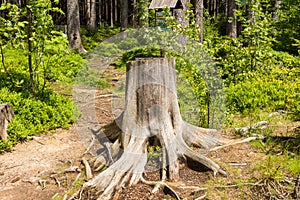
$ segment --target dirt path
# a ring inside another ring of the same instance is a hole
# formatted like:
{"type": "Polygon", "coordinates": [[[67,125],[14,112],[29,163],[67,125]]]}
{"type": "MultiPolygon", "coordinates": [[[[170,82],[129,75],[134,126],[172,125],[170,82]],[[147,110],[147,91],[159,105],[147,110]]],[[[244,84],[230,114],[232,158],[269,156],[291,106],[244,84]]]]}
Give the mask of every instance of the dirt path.
{"type": "Polygon", "coordinates": [[[74,126],[67,130],[60,129],[55,131],[55,133],[51,133],[37,137],[30,141],[16,145],[11,151],[0,156],[0,200],[25,200],[49,199],[57,193],[60,193],[66,189],[65,187],[59,187],[55,186],[55,180],[51,181],[52,180],[44,177],[52,172],[57,171],[72,165],[78,165],[78,164],[85,149],[78,135],[75,127],[74,126]]]}
{"type": "MultiPolygon", "coordinates": [[[[75,102],[81,111],[81,116],[78,122],[67,130],[59,129],[53,132],[39,136],[35,136],[32,140],[18,144],[9,152],[0,155],[0,200],[46,200],[51,199],[57,194],[63,196],[66,191],[71,189],[79,170],[75,173],[54,174],[74,166],[79,166],[87,146],[91,140],[92,130],[100,127],[112,121],[113,117],[111,113],[111,95],[105,95],[101,97],[103,91],[96,90],[92,88],[76,88],[74,91],[75,102]]],[[[114,80],[123,73],[117,72],[110,77],[114,80]]],[[[114,85],[113,81],[109,85],[114,85]]],[[[94,144],[94,149],[98,146],[94,144]]]]}

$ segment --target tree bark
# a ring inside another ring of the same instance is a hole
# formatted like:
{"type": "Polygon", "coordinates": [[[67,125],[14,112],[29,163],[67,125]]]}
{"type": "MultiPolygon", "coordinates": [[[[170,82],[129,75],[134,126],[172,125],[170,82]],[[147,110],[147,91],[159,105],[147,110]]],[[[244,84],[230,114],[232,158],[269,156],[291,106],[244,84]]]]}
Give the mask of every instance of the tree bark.
{"type": "Polygon", "coordinates": [[[8,124],[14,117],[14,113],[12,107],[11,107],[7,104],[0,104],[0,138],[5,141],[5,139],[6,141],[8,136],[7,133],[8,124]]]}
{"type": "Polygon", "coordinates": [[[69,46],[71,49],[75,49],[79,52],[86,52],[86,51],[83,47],[80,34],[80,24],[79,11],[79,7],[78,0],[67,0],[67,26],[68,34],[69,46]]]}
{"type": "Polygon", "coordinates": [[[34,73],[32,59],[32,52],[33,54],[32,45],[32,14],[29,6],[30,2],[29,0],[28,2],[25,2],[28,4],[26,8],[26,16],[28,24],[27,27],[27,36],[28,54],[28,67],[29,71],[30,89],[31,91],[34,96],[37,97],[36,91],[35,88],[34,73]]]}
{"type": "Polygon", "coordinates": [[[88,0],[87,3],[87,12],[88,18],[87,25],[87,29],[92,32],[96,32],[97,30],[96,13],[96,0],[88,0]]]}
{"type": "Polygon", "coordinates": [[[196,0],[195,11],[196,18],[196,22],[198,25],[200,30],[199,31],[199,42],[202,43],[203,43],[203,15],[204,11],[203,0],[196,0]]]}
{"type": "Polygon", "coordinates": [[[99,0],[99,5],[98,10],[99,8],[99,15],[98,13],[99,19],[99,25],[101,29],[103,26],[103,8],[102,10],[103,6],[103,1],[101,0],[99,0]]]}
{"type": "Polygon", "coordinates": [[[127,29],[128,27],[128,0],[122,0],[122,7],[121,12],[122,10],[121,19],[121,28],[123,29],[127,29]]]}
{"type": "Polygon", "coordinates": [[[237,9],[237,7],[235,1],[236,0],[228,0],[228,17],[227,21],[228,20],[227,24],[228,36],[232,38],[236,38],[237,36],[237,20],[235,15],[235,11],[233,10],[237,9]]]}
{"type": "MultiPolygon", "coordinates": [[[[118,139],[121,143],[122,154],[119,159],[108,168],[86,184],[85,187],[96,189],[100,200],[111,199],[113,193],[126,185],[132,186],[140,181],[147,182],[143,177],[147,160],[147,147],[149,143],[149,139],[154,137],[158,140],[162,150],[161,171],[161,180],[154,188],[153,192],[157,191],[159,187],[166,186],[166,180],[175,181],[179,179],[179,159],[190,159],[203,165],[212,170],[215,174],[217,173],[226,174],[217,164],[202,154],[194,152],[188,145],[193,144],[202,148],[203,152],[216,145],[222,143],[216,135],[218,131],[209,129],[205,129],[190,125],[182,120],[179,109],[177,97],[176,80],[175,59],[171,58],[153,58],[149,59],[137,59],[127,64],[126,85],[125,110],[116,121],[121,130],[121,134],[118,139]]],[[[102,156],[99,160],[104,160],[102,156]]]]}

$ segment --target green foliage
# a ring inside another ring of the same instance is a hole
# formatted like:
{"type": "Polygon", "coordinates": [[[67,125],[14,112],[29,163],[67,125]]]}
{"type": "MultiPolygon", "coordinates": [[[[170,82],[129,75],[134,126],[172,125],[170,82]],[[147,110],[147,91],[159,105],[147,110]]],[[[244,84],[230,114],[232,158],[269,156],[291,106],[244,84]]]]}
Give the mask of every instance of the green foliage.
{"type": "MultiPolygon", "coordinates": [[[[269,1],[254,1],[254,4],[250,5],[242,3],[236,13],[238,20],[243,26],[241,35],[237,38],[229,38],[225,36],[217,37],[209,36],[205,38],[204,45],[213,56],[226,87],[227,101],[227,109],[229,113],[237,113],[248,114],[261,110],[259,109],[278,110],[282,109],[287,111],[297,120],[300,118],[298,101],[300,101],[299,92],[299,76],[300,58],[285,52],[277,51],[272,48],[285,50],[274,46],[276,39],[274,35],[278,34],[278,30],[274,28],[274,22],[273,17],[274,11],[269,1]],[[249,18],[249,8],[253,11],[254,15],[249,18]]],[[[294,39],[294,44],[298,41],[294,39]]]]}
{"type": "Polygon", "coordinates": [[[36,99],[32,96],[24,96],[24,94],[15,92],[5,88],[0,89],[0,103],[7,103],[13,107],[15,115],[15,117],[9,125],[8,131],[9,137],[7,142],[0,141],[0,152],[5,151],[18,141],[22,141],[35,134],[60,127],[67,128],[71,122],[72,123],[76,120],[77,112],[73,109],[73,105],[72,100],[66,98],[49,90],[44,98],[39,100],[36,99]]]}
{"type": "Polygon", "coordinates": [[[49,77],[47,76],[53,67],[48,63],[60,62],[56,55],[61,53],[61,49],[66,50],[67,40],[61,32],[54,31],[54,26],[50,12],[62,12],[57,8],[53,8],[50,0],[45,1],[37,0],[32,0],[27,2],[26,6],[22,7],[8,3],[3,3],[0,8],[7,15],[1,16],[0,20],[5,23],[1,23],[0,30],[1,56],[2,66],[13,88],[22,84],[30,90],[35,97],[44,95],[47,82],[49,77]],[[26,59],[22,58],[22,71],[22,80],[17,79],[10,73],[15,73],[15,69],[12,69],[10,65],[6,62],[7,52],[15,49],[20,51],[22,55],[26,55],[26,59]]]}
{"type": "Polygon", "coordinates": [[[274,28],[276,31],[274,35],[276,39],[276,42],[274,42],[273,47],[274,49],[282,51],[285,51],[295,55],[299,55],[299,47],[297,47],[297,42],[300,38],[300,14],[299,1],[289,0],[282,0],[281,3],[280,8],[277,14],[278,14],[278,18],[274,22],[274,28]]]}
{"type": "Polygon", "coordinates": [[[160,146],[148,146],[148,155],[149,159],[154,159],[159,157],[160,155],[161,157],[162,151],[162,150],[160,146]]]}
{"type": "Polygon", "coordinates": [[[87,51],[91,51],[92,50],[96,47],[102,44],[100,43],[107,38],[111,37],[114,35],[115,35],[120,32],[120,28],[116,27],[111,27],[107,25],[105,27],[98,29],[99,30],[95,33],[89,32],[86,28],[82,27],[80,31],[82,41],[83,45],[87,51]]]}
{"type": "Polygon", "coordinates": [[[185,20],[189,23],[186,25],[182,24],[177,22],[177,21],[174,16],[170,16],[169,14],[171,9],[166,7],[164,10],[165,19],[167,24],[167,28],[172,30],[177,33],[182,34],[186,36],[190,39],[195,41],[199,41],[199,32],[200,32],[198,24],[196,24],[195,16],[194,13],[191,8],[193,7],[191,6],[193,5],[189,4],[189,8],[185,13],[185,20]]]}
{"type": "Polygon", "coordinates": [[[0,63],[0,103],[8,103],[13,107],[15,114],[14,120],[9,124],[8,133],[9,134],[8,141],[0,141],[0,153],[8,149],[19,141],[25,140],[32,135],[54,129],[59,127],[66,128],[77,119],[78,113],[73,107],[72,100],[55,93],[50,87],[53,83],[58,84],[63,82],[63,85],[72,84],[83,61],[82,57],[69,50],[67,38],[62,33],[55,31],[54,26],[50,12],[61,12],[59,9],[51,7],[51,1],[31,0],[25,7],[21,8],[15,5],[7,3],[2,4],[0,9],[6,15],[1,15],[0,36],[1,52],[0,63]],[[31,62],[28,58],[31,57],[31,62]],[[34,88],[32,90],[32,83],[34,88]]]}
{"type": "Polygon", "coordinates": [[[209,123],[208,115],[210,106],[209,104],[210,102],[209,91],[205,81],[199,71],[195,66],[181,58],[177,56],[176,61],[176,68],[179,72],[179,76],[177,82],[178,101],[183,119],[195,125],[198,125],[204,127],[208,127],[209,123]]]}
{"type": "Polygon", "coordinates": [[[282,180],[284,179],[286,174],[298,175],[300,172],[300,161],[299,156],[294,158],[293,158],[286,156],[275,156],[269,155],[267,159],[264,161],[255,164],[254,170],[262,171],[263,173],[263,177],[259,177],[265,179],[271,178],[277,180],[282,180]]]}

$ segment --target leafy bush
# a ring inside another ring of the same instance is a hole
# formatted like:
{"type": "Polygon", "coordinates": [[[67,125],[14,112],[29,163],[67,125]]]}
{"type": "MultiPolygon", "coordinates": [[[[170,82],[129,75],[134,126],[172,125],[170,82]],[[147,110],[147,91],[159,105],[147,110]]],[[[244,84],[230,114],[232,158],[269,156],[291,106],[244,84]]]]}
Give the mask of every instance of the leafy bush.
{"type": "Polygon", "coordinates": [[[297,76],[299,73],[299,68],[294,68],[290,69],[284,68],[274,68],[271,74],[267,76],[262,76],[256,75],[256,77],[239,82],[230,84],[226,89],[227,98],[227,102],[229,110],[234,113],[239,112],[239,113],[248,114],[255,111],[259,109],[266,108],[272,110],[285,110],[289,112],[294,116],[295,120],[299,119],[300,115],[300,109],[299,105],[300,97],[299,93],[300,89],[299,84],[300,84],[300,80],[297,76]]]}
{"type": "Polygon", "coordinates": [[[116,27],[104,26],[106,27],[101,28],[95,33],[90,32],[86,29],[83,26],[81,29],[81,37],[83,45],[86,49],[87,50],[89,51],[93,49],[99,45],[105,38],[108,38],[120,32],[120,28],[116,27]]]}
{"type": "Polygon", "coordinates": [[[76,115],[74,115],[75,112],[72,100],[66,98],[61,95],[48,91],[47,96],[42,99],[38,100],[32,97],[25,97],[19,92],[12,91],[7,88],[2,88],[0,91],[0,103],[7,103],[12,106],[15,114],[15,117],[9,125],[8,132],[9,136],[7,142],[0,141],[0,153],[6,150],[12,145],[19,141],[23,141],[28,137],[41,132],[46,131],[60,127],[67,128],[71,122],[72,124],[76,119],[76,115]]]}

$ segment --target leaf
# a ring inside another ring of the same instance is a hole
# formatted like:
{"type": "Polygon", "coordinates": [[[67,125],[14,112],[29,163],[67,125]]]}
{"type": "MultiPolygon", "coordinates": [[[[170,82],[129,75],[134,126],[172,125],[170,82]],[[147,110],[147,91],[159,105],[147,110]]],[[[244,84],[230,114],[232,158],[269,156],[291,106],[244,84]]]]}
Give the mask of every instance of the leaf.
{"type": "Polygon", "coordinates": [[[25,23],[23,22],[19,22],[16,24],[20,27],[24,27],[23,28],[25,27],[25,23]]]}

